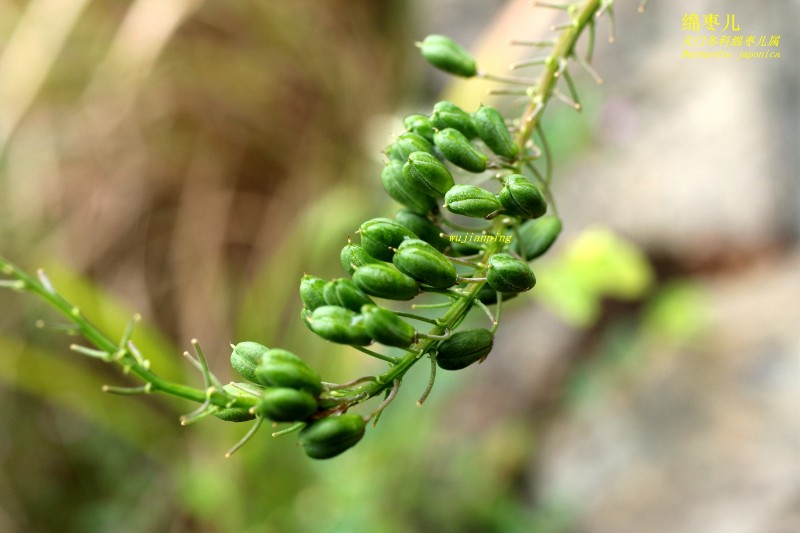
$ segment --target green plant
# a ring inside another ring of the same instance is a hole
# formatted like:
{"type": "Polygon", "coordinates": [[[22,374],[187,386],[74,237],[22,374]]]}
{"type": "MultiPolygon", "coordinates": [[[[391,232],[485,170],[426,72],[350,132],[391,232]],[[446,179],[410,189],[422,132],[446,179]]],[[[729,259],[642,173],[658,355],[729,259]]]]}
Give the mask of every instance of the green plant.
{"type": "Polygon", "coordinates": [[[376,218],[360,224],[360,244],[348,243],[341,252],[342,266],[353,277],[327,281],[307,275],[300,282],[301,317],[312,332],[331,342],[345,344],[389,364],[386,372],[338,384],[324,382],[296,355],[247,340],[233,346],[231,365],[247,382],[222,385],[209,368],[198,342],[193,340],[195,356],[186,355],[203,376],[203,389],[168,381],[155,374],[130,339],[138,317],[134,318],[118,343],[110,339],[55,290],[41,270],[35,278],[2,258],[0,271],[8,277],[0,286],[35,294],[69,319],[72,328],[93,346],[72,345],[73,351],[119,365],[145,382],[141,387],[103,387],[108,393],[129,394],[160,392],[200,403],[199,408],[181,418],[184,425],[213,415],[228,422],[254,420],[253,427],[229,454],[250,439],[266,420],[290,424],[272,435],[281,435],[297,431],[304,451],[313,458],[330,458],[350,448],[362,438],[366,422],[376,421],[395,396],[408,369],[427,356],[431,363],[430,380],[418,403],[424,402],[434,382],[436,368],[458,370],[488,357],[500,320],[503,300],[533,288],[536,280],[528,262],[549,249],[562,227],[551,191],[553,165],[541,118],[553,96],[579,110],[581,105],[569,69],[576,65],[591,71],[596,19],[605,13],[613,17],[612,0],[586,0],[572,5],[539,4],[567,12],[568,22],[554,28],[558,36],[551,41],[517,41],[535,48],[549,48],[549,54],[512,65],[512,69],[541,67],[537,79],[496,76],[480,71],[467,51],[445,36],[430,36],[419,44],[423,56],[437,68],[457,76],[482,78],[512,87],[498,92],[526,97],[527,103],[520,117],[509,121],[497,110],[483,104],[471,114],[451,102],[438,102],[429,115],[415,114],[403,120],[407,130],[385,149],[388,161],[380,178],[388,195],[404,206],[394,219],[376,218]],[[443,299],[439,302],[414,304],[411,309],[431,309],[440,313],[434,317],[382,308],[371,298],[410,301],[424,294],[443,299]],[[467,315],[477,307],[486,313],[492,327],[459,330],[467,315]],[[349,412],[351,408],[377,397],[383,400],[365,417],[349,412]],[[578,40],[588,32],[585,52],[578,52],[578,40]],[[389,348],[367,349],[375,341],[389,348]],[[404,319],[425,325],[423,332],[404,319]]]}

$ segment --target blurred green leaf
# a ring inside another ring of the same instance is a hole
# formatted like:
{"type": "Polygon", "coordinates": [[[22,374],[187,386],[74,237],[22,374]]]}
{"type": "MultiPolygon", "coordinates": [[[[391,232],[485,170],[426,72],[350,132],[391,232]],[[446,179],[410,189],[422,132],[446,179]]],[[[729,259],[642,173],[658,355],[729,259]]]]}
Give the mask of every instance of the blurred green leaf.
{"type": "Polygon", "coordinates": [[[535,295],[545,306],[571,324],[578,326],[587,326],[596,320],[602,299],[609,298],[631,301],[644,297],[654,283],[654,273],[645,255],[633,244],[606,228],[594,227],[586,230],[571,243],[560,257],[540,262],[537,271],[538,284],[535,295]]]}

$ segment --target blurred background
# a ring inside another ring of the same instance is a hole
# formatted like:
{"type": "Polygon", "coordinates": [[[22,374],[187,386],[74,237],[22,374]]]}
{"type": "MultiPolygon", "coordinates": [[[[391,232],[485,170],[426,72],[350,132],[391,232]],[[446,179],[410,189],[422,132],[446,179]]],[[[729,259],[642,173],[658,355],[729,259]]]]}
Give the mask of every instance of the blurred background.
{"type": "MultiPolygon", "coordinates": [[[[333,461],[313,462],[302,455],[293,437],[272,440],[265,430],[229,460],[222,455],[247,429],[215,420],[181,428],[177,417],[194,407],[168,398],[103,396],[100,385],[128,383],[118,370],[67,351],[73,339],[36,321],[58,326],[58,318],[30,295],[0,293],[0,532],[22,532],[662,532],[787,533],[800,531],[800,180],[798,176],[798,1],[690,0],[651,3],[642,15],[634,1],[618,1],[616,43],[608,45],[606,20],[599,24],[595,65],[605,83],[574,70],[584,109],[580,115],[553,100],[543,120],[556,156],[556,193],[566,229],[557,246],[534,266],[540,285],[507,305],[495,349],[484,364],[456,373],[441,373],[425,407],[414,405],[427,380],[427,368],[412,370],[393,406],[358,447],[333,461]],[[685,59],[682,17],[734,14],[743,35],[780,35],[779,58],[685,59]]],[[[296,351],[332,382],[379,369],[356,351],[322,342],[298,321],[297,283],[304,272],[330,278],[342,275],[337,253],[363,220],[395,211],[378,182],[382,149],[401,129],[402,115],[428,111],[443,95],[470,111],[483,101],[514,112],[520,102],[490,98],[488,82],[450,83],[420,60],[412,43],[430,33],[447,33],[474,50],[483,69],[498,72],[533,51],[507,45],[508,38],[543,39],[562,13],[515,0],[212,2],[201,0],[7,0],[0,3],[0,253],[29,270],[43,266],[57,287],[112,337],[119,336],[134,311],[145,317],[134,338],[160,375],[201,385],[180,355],[197,336],[220,379],[231,380],[228,342],[251,340],[296,351]]]]}

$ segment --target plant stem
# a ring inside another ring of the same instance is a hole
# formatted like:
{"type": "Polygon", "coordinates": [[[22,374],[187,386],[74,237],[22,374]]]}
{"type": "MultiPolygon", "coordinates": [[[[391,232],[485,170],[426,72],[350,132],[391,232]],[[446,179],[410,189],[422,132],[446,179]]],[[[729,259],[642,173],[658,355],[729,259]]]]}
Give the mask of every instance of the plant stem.
{"type": "Polygon", "coordinates": [[[533,96],[524,111],[521,119],[520,130],[517,136],[517,145],[524,146],[539,124],[544,107],[551,97],[558,78],[557,74],[562,62],[567,60],[573,53],[577,41],[586,27],[592,23],[594,17],[601,5],[601,0],[586,0],[578,6],[571,25],[563,30],[558,38],[551,54],[546,62],[533,92],[533,96]]]}
{"type": "Polygon", "coordinates": [[[208,391],[168,381],[151,372],[132,352],[130,347],[126,345],[120,346],[108,338],[81,313],[80,309],[69,302],[48,284],[35,279],[0,256],[0,271],[16,279],[19,284],[16,288],[35,294],[72,321],[83,337],[107,355],[106,361],[115,361],[138,376],[150,386],[148,392],[160,392],[200,403],[206,402],[221,407],[236,407],[251,408],[257,403],[257,398],[235,397],[219,390],[208,391]]]}

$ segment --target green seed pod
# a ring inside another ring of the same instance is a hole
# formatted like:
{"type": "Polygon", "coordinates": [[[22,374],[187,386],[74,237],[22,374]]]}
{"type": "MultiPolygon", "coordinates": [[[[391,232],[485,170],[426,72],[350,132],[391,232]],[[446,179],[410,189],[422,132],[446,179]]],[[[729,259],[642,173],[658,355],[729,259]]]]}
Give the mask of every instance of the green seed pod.
{"type": "Polygon", "coordinates": [[[306,274],[301,278],[300,289],[300,296],[303,303],[310,311],[320,306],[325,304],[323,293],[323,289],[326,282],[320,278],[306,274]]]}
{"type": "Polygon", "coordinates": [[[429,244],[419,239],[411,239],[403,242],[398,249],[393,259],[393,263],[400,271],[421,283],[436,288],[447,288],[456,284],[457,273],[455,267],[444,255],[429,244]]]}
{"type": "Polygon", "coordinates": [[[364,317],[364,324],[367,331],[373,339],[385,345],[405,348],[409,346],[414,342],[416,335],[415,328],[391,311],[374,305],[367,305],[362,308],[361,312],[364,317]]]}
{"type": "Polygon", "coordinates": [[[519,153],[519,148],[512,138],[502,116],[495,108],[487,106],[481,105],[478,109],[472,116],[473,123],[478,135],[483,142],[496,154],[507,159],[515,159],[519,153]]]}
{"type": "Polygon", "coordinates": [[[424,214],[433,211],[438,207],[435,198],[429,195],[416,190],[409,185],[407,180],[403,173],[404,162],[390,161],[384,168],[381,174],[381,180],[385,190],[390,197],[399,203],[418,213],[424,214]]]}
{"type": "Polygon", "coordinates": [[[493,345],[493,333],[487,329],[475,328],[456,332],[440,343],[437,349],[436,362],[439,367],[445,370],[459,370],[485,358],[491,350],[493,345]]]}
{"type": "Polygon", "coordinates": [[[255,342],[247,341],[239,343],[234,347],[230,357],[230,362],[232,367],[239,375],[248,380],[255,382],[255,368],[259,365],[264,354],[268,351],[267,347],[255,342]]]}
{"type": "MultiPolygon", "coordinates": [[[[497,303],[498,299],[498,292],[486,283],[481,289],[478,293],[478,299],[483,303],[487,305],[492,305],[497,303]]],[[[504,303],[505,302],[516,297],[519,293],[502,293],[504,303]]]]}
{"type": "Polygon", "coordinates": [[[433,66],[445,72],[462,77],[474,77],[477,73],[477,69],[475,60],[467,50],[451,39],[442,35],[428,35],[423,42],[419,44],[422,55],[433,66]]]}
{"type": "Polygon", "coordinates": [[[461,168],[474,173],[480,173],[486,171],[487,161],[487,156],[475,149],[467,138],[459,131],[453,128],[446,128],[436,132],[434,138],[434,142],[446,159],[461,168]]]}
{"type": "Polygon", "coordinates": [[[407,130],[421,136],[432,143],[434,135],[434,129],[428,116],[420,114],[413,114],[404,118],[403,123],[407,130]]]}
{"type": "Polygon", "coordinates": [[[324,290],[325,304],[342,307],[358,313],[363,305],[374,303],[365,293],[356,287],[350,279],[340,278],[326,283],[324,290]]]}
{"type": "Polygon", "coordinates": [[[300,311],[300,317],[304,324],[312,331],[314,330],[310,327],[310,322],[309,320],[312,314],[313,313],[306,308],[307,307],[303,307],[300,311]]]}
{"type": "Polygon", "coordinates": [[[527,291],[534,287],[536,280],[534,275],[528,264],[507,254],[501,253],[492,256],[489,260],[489,267],[487,273],[487,282],[494,290],[504,293],[517,293],[527,291]]]}
{"type": "Polygon", "coordinates": [[[471,185],[455,185],[445,194],[445,207],[453,213],[476,218],[486,218],[491,214],[499,211],[502,207],[499,201],[494,194],[487,190],[471,185]]]}
{"type": "Polygon", "coordinates": [[[314,421],[300,431],[298,437],[299,443],[309,457],[317,459],[326,459],[339,455],[359,442],[365,433],[366,422],[359,414],[347,413],[339,416],[330,416],[314,421]]]}
{"type": "MultiPolygon", "coordinates": [[[[380,262],[367,253],[360,245],[349,242],[342,250],[340,254],[340,259],[343,267],[351,276],[355,271],[357,267],[370,263],[380,262]]],[[[324,290],[324,282],[323,284],[323,292],[324,290]]],[[[323,295],[323,302],[324,300],[324,293],[323,295]]]]}
{"type": "Polygon", "coordinates": [[[266,352],[262,358],[261,362],[255,371],[256,383],[270,387],[281,387],[305,390],[316,397],[322,390],[321,377],[305,361],[289,351],[281,349],[271,349],[266,352]]]}
{"type": "Polygon", "coordinates": [[[432,222],[426,217],[407,209],[402,209],[395,214],[395,220],[410,230],[422,240],[430,244],[439,251],[443,251],[448,247],[449,243],[448,238],[442,236],[443,231],[440,227],[432,222]]]}
{"type": "Polygon", "coordinates": [[[405,162],[410,154],[414,152],[420,151],[433,154],[433,145],[426,139],[420,135],[412,132],[407,132],[398,136],[395,142],[387,148],[386,153],[391,160],[396,160],[401,162],[405,162]]]}
{"type": "Polygon", "coordinates": [[[459,131],[469,139],[475,138],[477,133],[470,114],[465,111],[454,103],[447,101],[440,101],[434,105],[433,112],[431,116],[431,122],[434,127],[439,130],[447,128],[452,128],[459,131]]]}
{"type": "Polygon", "coordinates": [[[560,219],[555,216],[545,216],[533,221],[528,221],[519,226],[518,230],[519,238],[512,246],[514,250],[522,256],[525,260],[530,261],[542,255],[552,246],[562,229],[562,224],[560,219]]]}
{"type": "Polygon", "coordinates": [[[370,264],[357,269],[352,278],[354,283],[366,293],[377,297],[394,300],[411,300],[419,293],[419,285],[414,279],[386,264],[370,264]]]}
{"type": "Polygon", "coordinates": [[[361,239],[361,246],[368,254],[378,260],[390,262],[394,254],[393,249],[397,248],[405,238],[417,238],[412,232],[402,225],[395,221],[385,218],[376,218],[365,222],[361,225],[359,231],[361,239]]]}
{"type": "MultiPolygon", "coordinates": [[[[256,417],[248,408],[242,407],[230,407],[228,408],[223,408],[213,413],[214,416],[222,420],[230,422],[242,422],[252,420],[256,417]]],[[[235,397],[245,397],[252,398],[253,396],[240,388],[231,384],[227,384],[223,386],[224,391],[235,397]]],[[[236,385],[250,389],[262,390],[262,388],[256,385],[242,383],[236,385]]]]}
{"type": "Polygon", "coordinates": [[[472,242],[461,242],[454,240],[450,242],[450,251],[451,255],[458,257],[470,256],[481,253],[485,250],[480,243],[472,242]]]}
{"type": "Polygon", "coordinates": [[[453,178],[449,170],[434,156],[425,152],[414,152],[409,157],[407,161],[404,165],[402,171],[408,185],[416,191],[434,197],[442,197],[454,184],[453,178]]]}
{"type": "Polygon", "coordinates": [[[363,317],[346,308],[328,305],[317,308],[305,321],[313,332],[325,339],[339,344],[358,345],[367,345],[372,341],[363,325],[363,317]]]}
{"type": "Polygon", "coordinates": [[[520,216],[527,218],[536,218],[541,216],[547,211],[547,204],[545,199],[539,188],[522,175],[516,174],[511,174],[506,179],[506,183],[499,193],[498,197],[503,207],[504,211],[511,215],[520,216]]]}
{"type": "Polygon", "coordinates": [[[279,387],[266,389],[262,394],[260,399],[256,406],[256,414],[276,422],[292,422],[305,420],[317,410],[317,401],[312,395],[305,391],[296,389],[279,387]]]}

